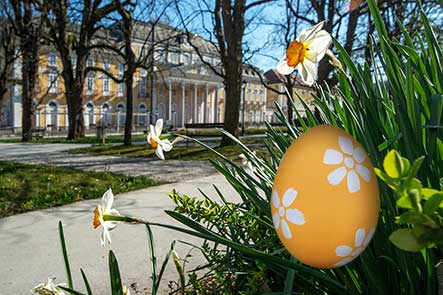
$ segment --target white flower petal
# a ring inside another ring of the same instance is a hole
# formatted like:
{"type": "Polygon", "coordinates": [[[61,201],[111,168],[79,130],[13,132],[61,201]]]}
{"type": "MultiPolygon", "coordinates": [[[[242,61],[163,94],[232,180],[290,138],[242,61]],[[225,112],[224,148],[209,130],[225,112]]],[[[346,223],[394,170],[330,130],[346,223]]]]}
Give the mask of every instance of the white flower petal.
{"type": "Polygon", "coordinates": [[[277,190],[276,192],[275,190],[272,194],[271,201],[274,207],[277,209],[280,207],[280,200],[278,194],[277,190]]]}
{"type": "Polygon", "coordinates": [[[290,229],[287,223],[283,218],[281,221],[281,225],[283,234],[286,239],[291,239],[292,237],[292,233],[291,235],[290,229]]]}
{"type": "Polygon", "coordinates": [[[163,119],[158,119],[156,123],[155,128],[156,136],[160,137],[159,136],[161,135],[163,127],[163,119]]]}
{"type": "Polygon", "coordinates": [[[111,210],[114,199],[114,196],[110,187],[104,194],[102,198],[101,207],[102,211],[106,213],[110,211],[111,210]]]}
{"type": "Polygon", "coordinates": [[[276,213],[272,216],[273,222],[275,229],[278,229],[279,227],[280,222],[280,218],[278,213],[276,213]]]}
{"type": "Polygon", "coordinates": [[[356,231],[355,240],[355,247],[361,247],[362,243],[363,244],[365,236],[365,230],[364,228],[360,228],[356,231]]]}
{"type": "Polygon", "coordinates": [[[298,41],[302,43],[308,42],[312,40],[319,31],[322,30],[322,29],[324,25],[324,21],[323,21],[311,27],[302,31],[299,36],[298,41]]]}
{"type": "Polygon", "coordinates": [[[355,148],[353,152],[353,156],[357,163],[361,163],[365,160],[366,156],[366,154],[362,147],[360,146],[356,148],[355,148]]]}
{"type": "Polygon", "coordinates": [[[322,59],[326,53],[327,50],[330,46],[332,42],[332,39],[330,35],[327,31],[323,30],[322,30],[318,32],[310,42],[305,45],[309,49],[308,52],[307,58],[311,60],[312,62],[317,63],[322,59]]]}
{"type": "Polygon", "coordinates": [[[162,147],[162,148],[165,152],[169,152],[173,147],[173,146],[169,140],[167,139],[160,141],[160,143],[159,143],[162,147]]]}
{"type": "Polygon", "coordinates": [[[151,132],[149,132],[147,136],[147,141],[149,145],[151,142],[151,137],[152,139],[151,132]]]}
{"type": "Polygon", "coordinates": [[[284,193],[283,200],[283,205],[284,207],[288,207],[293,203],[296,198],[298,193],[297,190],[293,189],[294,188],[290,188],[284,193]]]}
{"type": "Polygon", "coordinates": [[[350,193],[358,192],[360,189],[360,181],[358,176],[353,169],[348,173],[347,178],[347,186],[350,193]]]}
{"type": "Polygon", "coordinates": [[[295,69],[294,67],[290,67],[287,62],[287,60],[286,58],[282,58],[278,63],[276,67],[276,69],[280,74],[284,75],[288,75],[292,74],[295,69]]]}
{"type": "Polygon", "coordinates": [[[336,165],[341,163],[343,160],[343,154],[340,152],[333,149],[327,149],[324,154],[323,161],[324,164],[332,165],[336,165]]]}
{"type": "Polygon", "coordinates": [[[157,136],[156,131],[155,133],[155,128],[151,123],[150,127],[150,131],[148,136],[150,136],[152,138],[156,138],[157,136]]]}
{"type": "Polygon", "coordinates": [[[352,252],[352,247],[346,245],[337,246],[335,251],[337,256],[341,257],[345,257],[350,255],[352,252]]]}
{"type": "Polygon", "coordinates": [[[358,164],[356,166],[356,170],[361,177],[367,182],[371,181],[370,180],[371,175],[369,169],[362,165],[358,164]]]}
{"type": "Polygon", "coordinates": [[[336,267],[340,267],[347,264],[353,260],[353,258],[349,257],[347,257],[335,264],[336,267]]]}
{"type": "Polygon", "coordinates": [[[352,142],[350,138],[346,137],[339,136],[339,143],[340,147],[344,153],[351,155],[352,155],[354,150],[352,142]]]}
{"type": "Polygon", "coordinates": [[[297,66],[297,70],[298,68],[303,83],[309,86],[313,85],[317,79],[317,64],[312,62],[308,59],[304,59],[304,61],[297,66]]]}
{"type": "Polygon", "coordinates": [[[345,167],[340,167],[329,173],[327,178],[329,183],[332,185],[337,185],[342,181],[345,176],[347,172],[347,171],[345,167]]]}
{"type": "Polygon", "coordinates": [[[103,229],[101,240],[101,246],[104,247],[106,243],[107,240],[110,245],[111,241],[110,235],[108,231],[104,226],[103,229]]]}
{"type": "Polygon", "coordinates": [[[164,160],[165,160],[165,159],[162,147],[160,146],[162,145],[158,145],[155,151],[155,153],[159,159],[164,160]]]}
{"type": "Polygon", "coordinates": [[[301,225],[305,224],[305,220],[304,215],[300,210],[296,209],[287,209],[286,212],[286,219],[290,222],[296,225],[301,225]]]}
{"type": "Polygon", "coordinates": [[[366,247],[369,243],[373,237],[375,232],[375,228],[372,228],[369,232],[363,244],[364,247],[366,247]]]}
{"type": "Polygon", "coordinates": [[[120,215],[120,213],[115,209],[111,209],[106,213],[109,215],[121,216],[120,215]]]}

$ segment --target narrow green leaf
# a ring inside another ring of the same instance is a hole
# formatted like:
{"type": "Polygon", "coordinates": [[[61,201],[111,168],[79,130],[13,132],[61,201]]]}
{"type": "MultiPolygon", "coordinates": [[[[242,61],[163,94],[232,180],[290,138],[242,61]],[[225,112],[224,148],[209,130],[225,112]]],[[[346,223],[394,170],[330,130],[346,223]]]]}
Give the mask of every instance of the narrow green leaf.
{"type": "MultiPolygon", "coordinates": [[[[291,295],[293,287],[295,275],[295,270],[293,269],[288,269],[285,280],[284,292],[282,293],[285,295],[291,295]]],[[[296,260],[291,255],[291,260],[292,262],[296,262],[296,260]]]]}
{"type": "Polygon", "coordinates": [[[111,289],[112,295],[123,295],[122,281],[121,280],[119,268],[117,260],[112,250],[110,250],[109,253],[109,267],[110,275],[111,289]]]}
{"type": "Polygon", "coordinates": [[[68,292],[73,295],[85,295],[85,294],[78,291],[76,291],[70,288],[61,286],[57,286],[61,289],[68,292]]]}
{"type": "Polygon", "coordinates": [[[92,291],[90,287],[90,285],[84,272],[83,269],[80,268],[80,269],[84,283],[87,291],[88,295],[93,295],[92,291]]]}
{"type": "Polygon", "coordinates": [[[67,252],[66,244],[64,236],[63,226],[61,221],[59,221],[58,227],[59,231],[59,235],[61,244],[62,252],[65,266],[66,276],[67,274],[68,287],[72,289],[73,288],[73,284],[71,272],[70,267],[69,260],[67,252]]]}
{"type": "Polygon", "coordinates": [[[152,281],[152,294],[154,295],[156,294],[158,290],[158,286],[159,282],[157,278],[157,272],[156,267],[157,269],[156,255],[154,241],[153,235],[150,226],[146,224],[146,230],[148,238],[149,252],[151,264],[152,277],[151,275],[152,281]]]}
{"type": "Polygon", "coordinates": [[[423,247],[419,242],[412,229],[398,229],[390,235],[389,239],[394,245],[403,250],[407,251],[416,252],[420,251],[423,247]]]}

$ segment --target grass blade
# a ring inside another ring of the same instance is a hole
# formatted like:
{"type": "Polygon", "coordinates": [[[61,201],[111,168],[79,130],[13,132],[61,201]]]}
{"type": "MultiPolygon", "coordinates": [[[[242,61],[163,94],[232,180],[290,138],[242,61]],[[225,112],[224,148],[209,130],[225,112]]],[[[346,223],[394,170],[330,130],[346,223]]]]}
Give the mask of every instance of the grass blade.
{"type": "Polygon", "coordinates": [[[61,221],[59,221],[58,227],[59,231],[59,235],[61,244],[62,252],[64,260],[66,275],[67,275],[68,287],[72,289],[73,287],[73,283],[72,278],[69,261],[68,255],[67,253],[66,244],[64,236],[63,226],[61,221]]]}
{"type": "Polygon", "coordinates": [[[123,295],[122,281],[121,280],[120,273],[117,260],[112,250],[110,250],[109,255],[109,265],[110,277],[111,289],[112,295],[123,295]]]}

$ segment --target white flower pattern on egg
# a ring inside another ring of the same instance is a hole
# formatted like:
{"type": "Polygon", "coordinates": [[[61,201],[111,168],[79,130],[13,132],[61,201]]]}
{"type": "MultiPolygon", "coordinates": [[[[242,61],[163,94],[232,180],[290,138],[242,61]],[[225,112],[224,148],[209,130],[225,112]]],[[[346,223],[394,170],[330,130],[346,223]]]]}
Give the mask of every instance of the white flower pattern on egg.
{"type": "Polygon", "coordinates": [[[341,245],[337,247],[335,251],[337,256],[343,258],[343,259],[336,263],[335,266],[339,267],[344,265],[350,262],[360,255],[367,246],[371,240],[375,232],[375,228],[371,229],[365,238],[366,233],[364,228],[359,228],[356,232],[355,236],[354,247],[346,245],[341,245]]]}
{"type": "Polygon", "coordinates": [[[350,193],[354,193],[359,191],[361,186],[359,176],[369,183],[371,176],[369,169],[362,164],[366,158],[366,154],[361,146],[354,148],[352,141],[348,137],[339,136],[338,140],[341,151],[333,150],[335,149],[327,149],[324,154],[323,159],[323,163],[329,165],[341,165],[330,173],[329,173],[327,177],[329,184],[334,185],[340,184],[347,175],[347,188],[350,193]]]}
{"type": "Polygon", "coordinates": [[[290,207],[296,199],[298,194],[297,190],[290,188],[284,194],[281,201],[277,191],[274,191],[272,195],[271,200],[273,207],[278,210],[272,215],[274,227],[277,229],[281,226],[283,234],[286,239],[292,239],[292,234],[290,229],[288,223],[289,222],[296,225],[301,225],[305,224],[305,220],[304,215],[301,211],[295,208],[290,207]]]}

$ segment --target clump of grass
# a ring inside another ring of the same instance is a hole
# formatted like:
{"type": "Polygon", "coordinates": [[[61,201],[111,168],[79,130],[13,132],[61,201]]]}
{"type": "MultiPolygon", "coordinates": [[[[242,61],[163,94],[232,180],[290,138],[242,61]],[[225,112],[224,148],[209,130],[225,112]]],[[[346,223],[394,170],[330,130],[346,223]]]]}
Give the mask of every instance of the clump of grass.
{"type": "Polygon", "coordinates": [[[53,207],[67,204],[82,200],[98,198],[102,196],[105,191],[111,187],[116,194],[157,185],[160,183],[143,176],[137,177],[121,175],[105,172],[80,171],[75,169],[41,165],[35,165],[23,164],[12,162],[0,161],[0,217],[6,216],[33,210],[53,207]]]}

